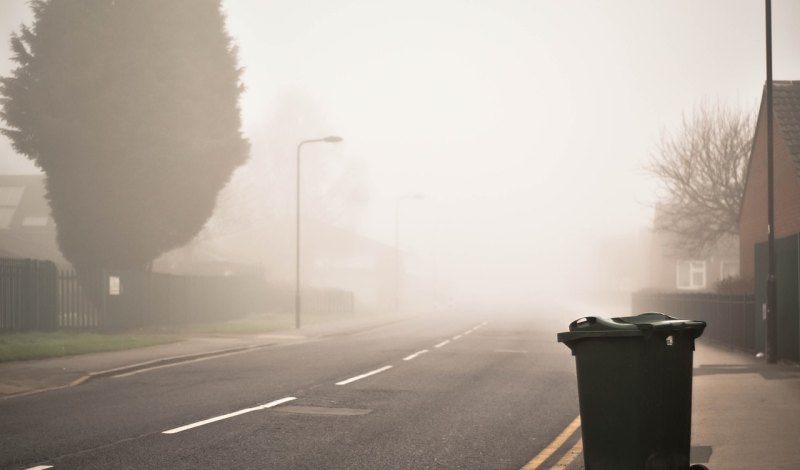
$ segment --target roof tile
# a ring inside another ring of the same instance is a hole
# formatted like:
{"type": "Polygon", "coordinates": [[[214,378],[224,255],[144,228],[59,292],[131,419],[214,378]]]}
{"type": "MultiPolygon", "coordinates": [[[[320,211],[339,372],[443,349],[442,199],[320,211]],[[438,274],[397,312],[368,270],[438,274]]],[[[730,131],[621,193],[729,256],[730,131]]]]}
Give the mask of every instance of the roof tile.
{"type": "Polygon", "coordinates": [[[800,176],[800,81],[773,81],[773,104],[776,121],[788,148],[799,178],[800,176]]]}

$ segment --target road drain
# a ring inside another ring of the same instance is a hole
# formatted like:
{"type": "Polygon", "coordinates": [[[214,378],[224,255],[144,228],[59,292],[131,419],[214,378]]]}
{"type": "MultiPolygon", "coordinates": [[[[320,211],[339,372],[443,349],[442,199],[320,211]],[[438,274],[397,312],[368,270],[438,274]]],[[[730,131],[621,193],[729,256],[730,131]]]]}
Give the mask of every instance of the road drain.
{"type": "Polygon", "coordinates": [[[356,416],[363,415],[373,412],[369,409],[334,408],[310,406],[284,406],[273,409],[276,411],[290,413],[313,415],[330,416],[356,416]]]}

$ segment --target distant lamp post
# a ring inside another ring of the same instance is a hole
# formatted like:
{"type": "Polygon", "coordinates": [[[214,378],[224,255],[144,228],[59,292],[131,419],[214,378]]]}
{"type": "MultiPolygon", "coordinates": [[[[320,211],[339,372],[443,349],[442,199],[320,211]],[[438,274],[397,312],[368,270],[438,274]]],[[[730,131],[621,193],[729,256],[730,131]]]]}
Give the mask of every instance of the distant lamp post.
{"type": "Polygon", "coordinates": [[[400,248],[399,244],[400,208],[400,203],[405,200],[424,199],[426,195],[419,193],[398,195],[396,199],[395,210],[395,264],[394,287],[394,313],[399,314],[400,294],[400,248]]]}
{"type": "Polygon", "coordinates": [[[299,143],[297,147],[296,160],[296,175],[297,179],[296,184],[296,271],[295,298],[295,326],[298,330],[301,326],[301,307],[300,284],[300,251],[301,247],[300,242],[300,208],[301,186],[301,147],[306,144],[322,142],[329,143],[340,143],[343,139],[337,136],[328,136],[323,138],[304,140],[299,143]]]}

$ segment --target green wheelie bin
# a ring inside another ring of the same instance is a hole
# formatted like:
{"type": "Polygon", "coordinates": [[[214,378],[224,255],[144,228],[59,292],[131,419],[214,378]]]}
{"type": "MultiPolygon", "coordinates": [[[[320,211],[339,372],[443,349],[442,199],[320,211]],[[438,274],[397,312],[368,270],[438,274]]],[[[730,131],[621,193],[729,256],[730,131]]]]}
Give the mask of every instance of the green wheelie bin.
{"type": "MultiPolygon", "coordinates": [[[[703,321],[680,320],[660,313],[644,313],[636,316],[615,318],[585,317],[571,323],[568,332],[558,333],[557,338],[572,350],[576,364],[585,467],[588,470],[690,470],[692,364],[695,339],[701,335],[706,325],[703,321]]],[[[698,465],[691,468],[706,468],[698,465]]]]}

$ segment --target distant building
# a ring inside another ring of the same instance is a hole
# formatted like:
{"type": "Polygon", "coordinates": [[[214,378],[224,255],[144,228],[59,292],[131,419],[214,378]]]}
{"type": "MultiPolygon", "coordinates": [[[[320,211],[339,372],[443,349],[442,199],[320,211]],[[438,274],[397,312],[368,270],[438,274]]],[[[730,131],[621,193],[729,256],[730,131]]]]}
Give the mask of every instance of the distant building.
{"type": "MultiPolygon", "coordinates": [[[[395,248],[346,229],[315,221],[307,221],[303,228],[301,260],[301,285],[303,289],[332,289],[353,292],[358,308],[384,312],[393,310],[395,262],[395,248]]],[[[277,220],[269,233],[257,229],[234,230],[229,233],[202,233],[189,244],[164,254],[154,262],[154,270],[179,274],[213,274],[222,275],[246,273],[256,267],[262,270],[269,284],[280,286],[293,297],[296,267],[294,219],[277,220]]]]}
{"type": "Polygon", "coordinates": [[[403,282],[406,278],[402,266],[396,266],[397,258],[393,247],[365,237],[352,231],[325,224],[310,224],[309,230],[317,235],[308,238],[303,250],[303,256],[306,261],[303,265],[303,277],[310,285],[342,289],[354,292],[360,304],[383,313],[391,312],[394,308],[395,268],[400,269],[400,289],[408,291],[408,286],[403,282]]]}
{"type": "Polygon", "coordinates": [[[58,248],[56,226],[51,216],[50,208],[46,198],[45,181],[44,175],[0,175],[0,257],[44,259],[53,261],[60,265],[68,265],[58,248]]]}
{"type": "MultiPolygon", "coordinates": [[[[774,194],[775,238],[781,238],[800,233],[800,81],[773,81],[774,131],[774,194]]],[[[740,214],[739,222],[741,273],[744,278],[753,279],[755,274],[755,244],[768,240],[767,225],[767,130],[766,91],[765,87],[756,127],[752,150],[747,171],[746,184],[740,214]]]]}

